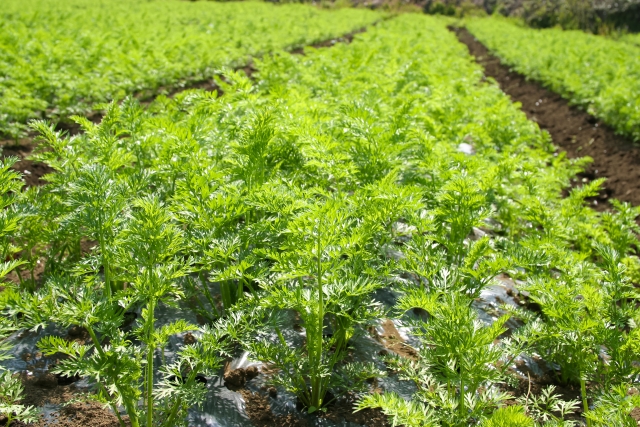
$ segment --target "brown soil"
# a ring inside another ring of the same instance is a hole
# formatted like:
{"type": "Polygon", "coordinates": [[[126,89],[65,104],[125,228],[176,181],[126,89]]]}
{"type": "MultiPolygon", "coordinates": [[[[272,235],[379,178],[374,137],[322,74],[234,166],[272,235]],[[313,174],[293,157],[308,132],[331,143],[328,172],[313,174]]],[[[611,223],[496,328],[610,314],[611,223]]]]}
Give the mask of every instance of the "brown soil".
{"type": "Polygon", "coordinates": [[[244,387],[247,381],[249,381],[254,378],[260,373],[257,367],[253,366],[246,368],[240,368],[233,370],[229,370],[227,364],[223,378],[224,378],[224,386],[231,390],[236,391],[244,387]]]}
{"type": "Polygon", "coordinates": [[[42,178],[45,174],[52,173],[53,169],[44,163],[27,160],[26,157],[30,154],[37,144],[30,138],[25,138],[18,141],[10,140],[0,141],[1,157],[18,157],[20,160],[14,164],[13,169],[23,174],[24,181],[27,187],[42,185],[46,183],[42,178]]]}
{"type": "MultiPolygon", "coordinates": [[[[245,389],[240,391],[245,401],[245,408],[253,426],[260,427],[306,427],[310,424],[301,416],[297,416],[293,414],[283,415],[276,415],[271,412],[271,407],[268,397],[257,393],[253,393],[245,389]]],[[[359,424],[369,427],[388,427],[391,425],[386,417],[380,410],[368,409],[353,413],[353,401],[349,400],[343,400],[336,404],[330,406],[325,412],[317,416],[327,419],[339,425],[347,422],[359,424]]]]}
{"type": "Polygon", "coordinates": [[[332,421],[338,425],[342,424],[343,420],[350,423],[358,424],[369,427],[390,427],[391,425],[387,416],[378,409],[365,409],[357,412],[353,412],[353,401],[341,401],[330,408],[322,417],[332,421]]]}
{"type": "MultiPolygon", "coordinates": [[[[364,27],[338,37],[326,40],[315,43],[308,47],[316,48],[331,47],[338,43],[344,43],[348,44],[352,42],[355,36],[356,35],[364,32],[368,29],[364,27]]],[[[294,49],[290,51],[291,54],[304,55],[304,47],[300,47],[294,49]]]]}
{"type": "MultiPolygon", "coordinates": [[[[24,388],[24,398],[22,402],[25,405],[32,405],[36,407],[41,407],[46,404],[66,405],[46,419],[42,418],[34,424],[29,426],[44,427],[120,427],[117,417],[110,410],[105,408],[102,404],[88,400],[72,385],[59,385],[57,378],[49,373],[38,376],[31,376],[21,375],[24,388]],[[69,403],[76,399],[77,402],[69,403]]],[[[19,427],[26,426],[26,424],[14,421],[10,427],[19,427]]],[[[0,425],[4,425],[7,420],[0,417],[0,425]]]]}
{"type": "Polygon", "coordinates": [[[592,202],[600,209],[606,209],[608,199],[613,198],[640,206],[640,148],[624,137],[615,134],[613,130],[594,117],[584,111],[569,105],[565,99],[536,82],[528,80],[522,75],[512,71],[504,65],[464,28],[452,29],[456,33],[460,41],[468,47],[470,52],[484,68],[486,75],[495,79],[503,91],[515,101],[522,103],[522,109],[530,119],[536,122],[551,135],[553,142],[567,152],[570,158],[589,156],[595,159],[581,176],[590,180],[602,177],[608,178],[603,190],[592,202]]]}
{"type": "MultiPolygon", "coordinates": [[[[10,272],[4,279],[15,284],[21,284],[20,277],[21,276],[24,281],[33,284],[37,287],[42,284],[46,265],[46,258],[40,258],[36,264],[33,273],[33,282],[32,280],[31,273],[27,266],[22,266],[10,272]],[[21,270],[20,271],[20,276],[18,275],[17,270],[21,270]]],[[[20,253],[18,253],[17,258],[21,257],[20,253]]],[[[29,183],[24,185],[29,186],[29,183]]]]}
{"type": "Polygon", "coordinates": [[[640,426],[640,407],[635,407],[630,414],[631,417],[637,422],[638,426],[640,426]]]}
{"type": "Polygon", "coordinates": [[[306,421],[291,414],[285,415],[274,415],[271,411],[271,407],[268,398],[258,393],[253,393],[245,389],[239,390],[245,401],[245,409],[253,426],[260,427],[308,427],[306,421]]]}
{"type": "Polygon", "coordinates": [[[391,320],[387,319],[381,325],[383,329],[383,334],[379,334],[375,329],[371,329],[370,331],[376,340],[380,342],[385,348],[399,355],[409,359],[415,360],[419,357],[417,351],[405,343],[404,340],[391,320]]]}

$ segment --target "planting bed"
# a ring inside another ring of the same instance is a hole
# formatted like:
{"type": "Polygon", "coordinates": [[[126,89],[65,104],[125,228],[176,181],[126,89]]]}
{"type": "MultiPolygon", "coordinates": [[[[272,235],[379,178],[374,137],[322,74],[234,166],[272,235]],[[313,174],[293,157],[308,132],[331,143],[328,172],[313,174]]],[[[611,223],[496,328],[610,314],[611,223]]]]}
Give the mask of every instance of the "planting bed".
{"type": "Polygon", "coordinates": [[[640,205],[640,147],[625,137],[618,135],[604,123],[583,110],[569,104],[566,99],[507,67],[471,34],[464,28],[455,29],[458,38],[468,47],[470,52],[483,67],[487,76],[496,80],[503,91],[509,95],[514,102],[519,102],[527,116],[549,132],[554,143],[564,150],[572,158],[588,156],[594,160],[580,176],[591,180],[603,177],[607,179],[599,196],[593,199],[593,207],[599,210],[608,208],[607,199],[612,198],[640,205]]]}
{"type": "Polygon", "coordinates": [[[599,213],[590,207],[602,181],[574,182],[589,162],[558,155],[551,139],[492,82],[448,29],[449,19],[403,14],[329,47],[306,48],[298,56],[281,50],[254,60],[250,71],[224,71],[216,83],[220,91],[187,90],[143,104],[133,96],[107,106],[98,123],[77,117],[78,131],[69,135],[42,121],[31,124],[41,142],[30,158],[52,169],[42,185],[25,187],[6,162],[0,174],[3,273],[13,279],[0,294],[0,323],[7,347],[5,383],[13,387],[0,411],[27,421],[37,415],[23,405],[33,402],[45,411],[43,423],[56,423],[49,411],[57,411],[63,425],[176,426],[445,426],[450,427],[631,426],[636,423],[639,395],[640,313],[637,307],[639,278],[637,206],[614,202],[610,211],[599,213]],[[102,401],[107,409],[93,412],[95,403],[56,406],[70,395],[102,401]],[[46,405],[33,391],[51,390],[46,405]],[[29,396],[20,401],[21,379],[29,396]]]}
{"type": "MultiPolygon", "coordinates": [[[[34,141],[37,134],[32,132],[18,139],[10,138],[0,132],[0,145],[2,156],[7,157],[13,156],[20,159],[11,167],[23,175],[23,179],[27,187],[44,184],[43,176],[54,171],[47,164],[27,159],[38,143],[34,141]]],[[[139,92],[134,95],[144,106],[148,106],[158,94],[164,94],[168,97],[172,97],[179,93],[187,90],[200,89],[208,91],[214,91],[220,96],[225,94],[216,80],[225,78],[219,73],[213,77],[188,83],[181,83],[177,86],[170,86],[158,88],[153,91],[139,92]]],[[[339,43],[350,43],[355,35],[366,31],[366,26],[336,37],[331,37],[314,43],[307,47],[316,48],[329,47],[339,43]]],[[[81,132],[81,126],[67,118],[63,117],[55,126],[56,130],[65,132],[70,135],[75,135],[81,132]]],[[[234,68],[235,71],[241,71],[251,78],[256,70],[250,58],[248,63],[234,68]]],[[[94,123],[99,123],[103,116],[103,111],[97,110],[88,114],[87,118],[94,123]]],[[[291,50],[291,54],[304,54],[304,47],[298,47],[291,50]]]]}

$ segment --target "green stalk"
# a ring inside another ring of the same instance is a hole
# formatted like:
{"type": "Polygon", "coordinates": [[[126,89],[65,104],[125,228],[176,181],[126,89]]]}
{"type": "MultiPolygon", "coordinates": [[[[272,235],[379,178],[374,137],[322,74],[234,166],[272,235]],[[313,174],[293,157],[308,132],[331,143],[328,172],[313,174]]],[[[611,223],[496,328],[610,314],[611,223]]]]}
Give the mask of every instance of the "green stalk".
{"type": "Polygon", "coordinates": [[[591,427],[591,424],[589,420],[586,416],[586,414],[589,410],[587,397],[586,390],[586,383],[585,379],[581,376],[580,380],[581,392],[584,414],[586,421],[587,427],[591,427]]]}
{"type": "Polygon", "coordinates": [[[232,304],[232,301],[230,287],[231,286],[225,281],[220,284],[220,288],[223,305],[223,315],[229,309],[232,304]]]}
{"type": "Polygon", "coordinates": [[[104,272],[105,288],[105,292],[108,299],[112,299],[112,291],[111,287],[109,270],[108,265],[108,260],[106,252],[104,235],[102,229],[102,221],[100,224],[100,230],[98,238],[102,257],[102,263],[104,272]]]}
{"type": "MultiPolygon", "coordinates": [[[[111,407],[114,413],[118,419],[121,427],[126,427],[126,425],[120,414],[116,405],[113,401],[110,401],[109,404],[111,407]]],[[[105,386],[99,382],[99,386],[105,394],[107,396],[109,395],[108,391],[107,391],[105,386]]]]}
{"type": "Polygon", "coordinates": [[[104,351],[92,327],[87,325],[85,327],[87,330],[91,338],[93,343],[101,357],[104,357],[105,355],[104,351]]]}
{"type": "Polygon", "coordinates": [[[23,289],[24,289],[24,281],[20,272],[20,268],[16,268],[15,271],[19,279],[20,284],[20,288],[23,289]]]}
{"type": "Polygon", "coordinates": [[[460,380],[460,384],[459,405],[459,411],[461,419],[464,419],[464,412],[465,408],[464,401],[464,382],[462,374],[461,373],[460,380]]]}
{"type": "Polygon", "coordinates": [[[147,333],[147,367],[145,384],[146,388],[147,408],[147,426],[152,427],[153,419],[153,368],[154,364],[153,357],[155,348],[152,344],[151,337],[153,331],[155,300],[151,299],[149,303],[146,329],[147,333]]]}
{"type": "MultiPolygon", "coordinates": [[[[120,391],[118,386],[116,383],[116,388],[118,388],[118,391],[123,398],[123,403],[128,414],[130,419],[131,427],[140,427],[138,419],[135,408],[130,401],[126,400],[123,395],[120,391]]],[[[101,357],[105,357],[105,353],[92,327],[88,325],[85,325],[94,345],[101,357]]]]}
{"type": "MultiPolygon", "coordinates": [[[[220,315],[217,310],[215,303],[215,301],[212,295],[202,274],[202,271],[199,271],[198,273],[206,299],[207,299],[217,317],[221,316],[220,315]]],[[[202,305],[199,300],[200,305],[203,306],[202,305]]]]}
{"type": "MultiPolygon", "coordinates": [[[[587,427],[591,427],[590,421],[586,418],[586,414],[589,410],[588,405],[586,389],[586,382],[583,371],[581,362],[578,363],[579,367],[580,382],[581,390],[581,395],[583,406],[584,415],[587,423],[587,427]]],[[[582,336],[583,335],[579,334],[578,345],[579,343],[579,348],[582,353],[583,350],[583,343],[582,336]]]]}
{"type": "Polygon", "coordinates": [[[169,427],[173,427],[175,418],[176,418],[179,408],[181,404],[182,400],[181,398],[178,398],[174,404],[172,408],[169,416],[167,419],[163,424],[163,426],[169,427]]]}
{"type": "MultiPolygon", "coordinates": [[[[316,242],[316,252],[317,260],[316,267],[318,299],[318,307],[316,335],[313,345],[314,349],[314,359],[311,366],[314,366],[315,370],[319,369],[322,361],[323,332],[324,320],[324,300],[323,293],[322,272],[321,255],[320,251],[321,247],[320,230],[318,230],[316,242]]],[[[322,379],[316,371],[312,381],[312,405],[318,410],[322,403],[323,392],[322,379]]]]}

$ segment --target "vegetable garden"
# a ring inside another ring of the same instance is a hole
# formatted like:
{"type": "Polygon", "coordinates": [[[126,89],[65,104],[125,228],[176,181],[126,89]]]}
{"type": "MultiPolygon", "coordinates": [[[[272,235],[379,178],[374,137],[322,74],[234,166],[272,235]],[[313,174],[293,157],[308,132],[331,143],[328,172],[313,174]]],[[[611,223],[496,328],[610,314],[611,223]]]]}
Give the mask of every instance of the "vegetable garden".
{"type": "MultiPolygon", "coordinates": [[[[25,376],[50,375],[60,384],[74,382],[83,393],[73,397],[105,404],[119,426],[343,425],[348,426],[636,426],[640,366],[638,224],[639,207],[613,200],[608,211],[596,212],[587,203],[604,186],[604,178],[575,183],[590,158],[569,159],[494,83],[485,81],[481,68],[447,28],[452,19],[414,14],[393,16],[357,9],[321,11],[312,7],[239,3],[136,2],[131,17],[116,24],[99,18],[99,7],[127,8],[118,0],[97,4],[74,0],[56,30],[74,40],[57,50],[37,46],[59,38],[44,33],[20,39],[37,52],[22,64],[0,56],[3,129],[8,136],[23,137],[30,117],[28,129],[41,142],[30,158],[51,168],[43,186],[24,186],[9,156],[0,167],[4,290],[0,294],[4,363],[0,408],[7,425],[59,423],[23,402],[25,376]],[[218,91],[190,89],[142,103],[134,93],[214,77],[218,91]],[[55,125],[72,113],[86,113],[94,103],[110,100],[97,124],[80,115],[72,117],[82,131],[70,135],[55,125]],[[291,54],[285,50],[341,35],[375,22],[350,42],[291,54]],[[86,32],[84,50],[73,20],[90,17],[108,30],[86,32]],[[142,16],[153,11],[185,25],[177,32],[161,20],[151,25],[142,16]],[[258,401],[267,402],[265,418],[254,417],[249,410],[258,401]],[[255,70],[250,77],[238,68],[250,55],[255,70]],[[38,77],[49,70],[43,51],[49,52],[56,78],[38,77]],[[137,19],[145,23],[128,34],[118,31],[137,19]],[[213,25],[228,29],[210,36],[205,21],[213,25]],[[88,64],[78,51],[98,59],[103,65],[88,64]],[[15,78],[29,68],[35,80],[15,78]],[[28,350],[39,362],[32,366],[24,355],[28,350]],[[59,68],[55,58],[75,61],[59,68]],[[127,43],[138,53],[123,56],[127,43]]],[[[1,40],[50,18],[9,8],[3,17],[1,40]]],[[[25,55],[24,50],[3,49],[0,55],[25,55]]]]}

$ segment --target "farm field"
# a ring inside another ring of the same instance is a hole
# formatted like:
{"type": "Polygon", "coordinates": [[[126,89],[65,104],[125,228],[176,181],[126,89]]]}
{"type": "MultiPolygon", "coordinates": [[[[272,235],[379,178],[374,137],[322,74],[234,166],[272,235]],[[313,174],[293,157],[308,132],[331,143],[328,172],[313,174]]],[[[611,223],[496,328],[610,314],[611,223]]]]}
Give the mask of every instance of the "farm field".
{"type": "MultiPolygon", "coordinates": [[[[41,142],[31,159],[52,168],[41,186],[24,186],[9,157],[3,160],[1,233],[4,285],[0,298],[5,357],[0,409],[8,426],[33,421],[42,425],[86,425],[141,426],[532,426],[635,426],[638,422],[640,365],[638,223],[640,208],[614,200],[605,212],[588,207],[605,180],[575,180],[591,159],[570,159],[490,80],[448,26],[452,19],[406,13],[372,25],[349,42],[290,54],[288,42],[264,48],[266,54],[253,57],[253,73],[224,68],[216,79],[220,93],[193,88],[143,104],[134,95],[106,105],[101,123],[74,116],[82,131],[69,136],[44,119],[29,123],[41,142]],[[29,393],[45,384],[58,400],[37,405],[29,393]],[[72,402],[66,409],[55,406],[58,418],[38,415],[48,405],[72,402]],[[107,406],[101,413],[93,400],[107,406]]],[[[291,9],[255,3],[187,4],[180,7],[264,7],[276,16],[291,9]]],[[[308,22],[340,21],[351,14],[379,18],[374,12],[339,10],[308,22]]],[[[364,25],[360,22],[344,20],[344,34],[364,25]]],[[[341,32],[327,23],[325,32],[333,38],[341,32]]]]}
{"type": "Polygon", "coordinates": [[[525,76],[541,82],[552,90],[586,109],[592,114],[613,127],[616,131],[637,141],[640,140],[640,57],[640,47],[634,45],[589,34],[579,31],[565,31],[557,29],[536,30],[518,26],[505,20],[493,18],[470,20],[467,25],[468,30],[504,62],[525,76]],[[508,39],[510,43],[503,43],[508,39]]]}
{"type": "Polygon", "coordinates": [[[621,36],[619,39],[627,43],[634,44],[632,45],[640,46],[640,35],[636,34],[628,34],[621,36]]]}
{"type": "Polygon", "coordinates": [[[53,0],[3,0],[0,22],[0,132],[15,136],[24,133],[26,120],[45,117],[55,120],[91,111],[94,104],[119,99],[128,93],[143,92],[152,94],[160,88],[211,78],[220,68],[245,65],[250,58],[276,49],[295,48],[356,30],[381,18],[382,14],[366,10],[344,9],[332,12],[295,4],[283,5],[277,8],[263,2],[193,3],[170,0],[147,1],[137,0],[66,0],[61,2],[53,0]]]}

